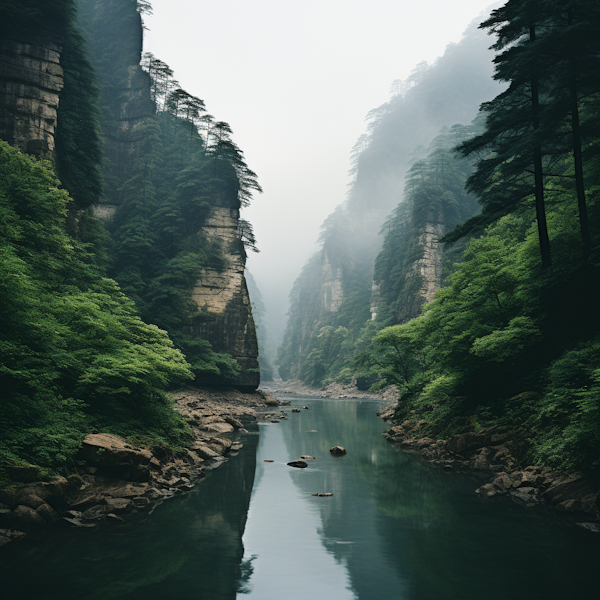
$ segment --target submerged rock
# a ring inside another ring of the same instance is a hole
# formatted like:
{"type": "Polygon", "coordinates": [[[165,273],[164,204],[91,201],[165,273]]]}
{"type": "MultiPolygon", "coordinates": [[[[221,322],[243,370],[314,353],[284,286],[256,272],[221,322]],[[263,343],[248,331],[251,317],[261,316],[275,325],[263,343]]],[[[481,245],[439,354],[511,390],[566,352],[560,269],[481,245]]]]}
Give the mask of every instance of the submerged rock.
{"type": "Polygon", "coordinates": [[[287,465],[292,467],[299,468],[305,468],[308,466],[306,462],[302,460],[293,460],[295,461],[288,462],[287,465]]]}

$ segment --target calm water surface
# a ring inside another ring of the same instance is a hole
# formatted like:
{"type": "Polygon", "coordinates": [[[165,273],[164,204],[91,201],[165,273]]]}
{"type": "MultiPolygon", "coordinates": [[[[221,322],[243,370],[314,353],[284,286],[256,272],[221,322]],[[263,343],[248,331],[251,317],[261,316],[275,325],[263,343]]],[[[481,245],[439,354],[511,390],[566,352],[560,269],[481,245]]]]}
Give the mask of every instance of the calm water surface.
{"type": "Polygon", "coordinates": [[[595,599],[600,596],[597,574],[600,561],[600,538],[575,528],[561,518],[539,510],[523,509],[508,501],[482,501],[472,491],[480,484],[471,477],[435,470],[391,448],[380,434],[386,426],[376,415],[378,404],[371,401],[294,398],[291,405],[310,407],[277,424],[266,423],[243,437],[245,446],[240,455],[212,473],[192,493],[159,506],[152,515],[138,514],[124,526],[49,533],[0,556],[0,574],[4,598],[52,600],[91,599],[155,600],[174,597],[180,600],[347,600],[430,600],[595,599]],[[316,457],[306,469],[292,469],[285,464],[305,453],[316,457]],[[343,445],[349,453],[337,459],[329,454],[330,446],[343,445]],[[333,492],[333,497],[313,497],[313,492],[333,492]]]}

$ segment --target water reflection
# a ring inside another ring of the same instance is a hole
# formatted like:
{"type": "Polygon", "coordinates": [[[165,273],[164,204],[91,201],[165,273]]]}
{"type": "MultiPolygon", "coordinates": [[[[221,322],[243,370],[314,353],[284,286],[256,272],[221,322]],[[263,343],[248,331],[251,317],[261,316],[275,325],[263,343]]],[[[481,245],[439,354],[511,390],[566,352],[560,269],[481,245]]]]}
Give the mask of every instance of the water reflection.
{"type": "Polygon", "coordinates": [[[157,508],[152,515],[141,513],[132,517],[122,526],[105,526],[90,530],[70,530],[45,532],[38,538],[15,545],[11,552],[3,552],[0,559],[3,597],[24,600],[109,600],[163,600],[170,597],[200,600],[232,600],[236,598],[239,583],[248,578],[248,564],[242,565],[243,547],[241,541],[254,477],[257,435],[248,435],[242,440],[245,446],[238,456],[212,473],[188,495],[168,501],[157,508]]]}
{"type": "Polygon", "coordinates": [[[309,406],[309,410],[292,416],[289,421],[262,426],[258,469],[264,472],[260,485],[255,488],[251,504],[250,519],[244,540],[247,554],[258,554],[249,586],[255,590],[255,598],[275,598],[277,594],[261,595],[258,590],[279,590],[279,597],[289,600],[309,598],[391,598],[403,600],[455,599],[459,600],[540,598],[551,599],[597,597],[595,570],[600,558],[600,542],[545,511],[523,509],[508,501],[485,502],[472,492],[479,483],[471,477],[436,470],[392,449],[380,434],[386,426],[376,416],[374,402],[296,398],[291,403],[309,406]],[[329,581],[343,580],[337,590],[316,593],[307,591],[312,579],[325,580],[333,558],[336,562],[329,581]],[[290,469],[284,463],[303,454],[318,457],[306,470],[290,469]],[[349,452],[342,458],[331,457],[329,447],[340,444],[349,452]],[[296,588],[282,590],[287,578],[301,571],[305,578],[294,576],[296,588]],[[333,498],[314,498],[310,493],[332,491],[333,498]],[[268,538],[261,538],[265,522],[271,528],[268,538]],[[307,548],[312,544],[312,558],[296,550],[307,548]],[[320,548],[314,547],[315,532],[320,538],[320,548]],[[272,458],[280,463],[262,463],[263,458],[272,458]]]}

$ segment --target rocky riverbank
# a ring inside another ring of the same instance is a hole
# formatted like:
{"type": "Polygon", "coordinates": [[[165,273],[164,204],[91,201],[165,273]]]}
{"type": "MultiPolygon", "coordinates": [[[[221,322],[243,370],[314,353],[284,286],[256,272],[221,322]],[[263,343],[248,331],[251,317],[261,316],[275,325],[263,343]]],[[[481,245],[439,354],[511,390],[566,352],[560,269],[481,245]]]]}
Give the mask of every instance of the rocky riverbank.
{"type": "Polygon", "coordinates": [[[106,433],[95,433],[87,435],[77,457],[78,469],[66,477],[58,476],[46,481],[37,481],[38,471],[36,467],[16,467],[11,472],[12,485],[0,489],[0,546],[4,546],[47,525],[77,527],[92,527],[103,521],[121,521],[129,515],[142,510],[150,510],[164,500],[189,491],[207,470],[216,468],[237,454],[242,448],[238,433],[246,431],[244,425],[257,419],[256,410],[279,405],[278,401],[263,392],[243,393],[236,390],[213,390],[188,388],[173,394],[177,409],[189,424],[193,432],[194,440],[187,447],[174,451],[165,445],[157,444],[142,448],[130,444],[124,438],[106,433]]]}
{"type": "Polygon", "coordinates": [[[297,395],[311,397],[340,399],[347,398],[371,399],[375,400],[396,401],[398,398],[397,390],[392,386],[383,392],[379,393],[359,390],[354,383],[346,385],[334,382],[323,388],[318,388],[306,385],[301,380],[290,380],[284,381],[279,379],[268,382],[261,383],[261,390],[271,395],[278,394],[297,395]]]}
{"type": "MultiPolygon", "coordinates": [[[[600,534],[600,488],[581,473],[576,472],[566,473],[527,464],[528,441],[524,432],[499,426],[458,434],[446,440],[426,436],[428,426],[427,419],[415,417],[415,420],[406,420],[400,424],[394,424],[385,435],[390,443],[401,450],[410,453],[435,466],[449,471],[453,470],[477,472],[485,483],[475,490],[483,499],[505,496],[526,507],[544,506],[576,516],[578,526],[600,534]]],[[[395,407],[388,407],[378,414],[387,421],[392,421],[395,407]]]]}

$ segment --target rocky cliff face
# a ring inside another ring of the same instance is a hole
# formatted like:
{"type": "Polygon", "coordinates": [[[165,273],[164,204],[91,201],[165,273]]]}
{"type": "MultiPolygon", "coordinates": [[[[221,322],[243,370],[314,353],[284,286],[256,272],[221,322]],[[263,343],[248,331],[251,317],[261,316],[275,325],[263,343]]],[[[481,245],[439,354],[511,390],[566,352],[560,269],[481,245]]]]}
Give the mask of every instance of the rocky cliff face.
{"type": "Polygon", "coordinates": [[[0,138],[24,152],[38,156],[53,157],[55,146],[55,135],[57,124],[57,115],[60,93],[64,85],[63,70],[60,64],[60,58],[63,42],[59,35],[36,36],[32,35],[21,35],[16,39],[0,39],[0,138]]]}
{"type": "Polygon", "coordinates": [[[253,390],[257,388],[260,381],[258,357],[258,346],[249,295],[244,273],[246,258],[238,236],[239,209],[237,207],[217,205],[212,207],[201,232],[207,240],[218,242],[228,266],[224,271],[208,268],[203,269],[201,277],[193,289],[192,298],[205,317],[194,333],[209,341],[215,351],[228,353],[236,359],[242,370],[239,376],[229,383],[243,389],[253,390]]]}
{"type": "MultiPolygon", "coordinates": [[[[161,145],[160,114],[152,97],[152,79],[140,65],[143,36],[143,24],[136,3],[128,0],[97,2],[93,0],[79,0],[80,20],[88,39],[92,62],[96,68],[103,106],[101,119],[107,168],[105,194],[93,211],[113,229],[121,214],[117,209],[127,203],[140,207],[140,218],[148,218],[152,205],[175,191],[177,179],[172,180],[172,189],[156,190],[151,171],[161,169],[168,160],[161,145]],[[129,182],[145,179],[152,190],[146,197],[146,188],[137,186],[134,199],[129,182]]],[[[201,318],[193,320],[191,335],[209,341],[214,352],[230,354],[241,367],[240,375],[226,382],[245,390],[256,390],[260,381],[256,333],[244,273],[246,255],[238,233],[240,205],[236,188],[230,195],[217,193],[206,198],[208,214],[197,234],[209,244],[216,242],[220,247],[225,269],[205,268],[191,290],[192,298],[201,313],[201,318]]],[[[202,375],[202,384],[223,384],[223,378],[202,375]]],[[[179,123],[173,118],[168,126],[163,118],[162,125],[171,127],[170,132],[174,136],[179,123]]],[[[185,146],[181,154],[187,155],[190,133],[182,138],[185,146]]]]}

